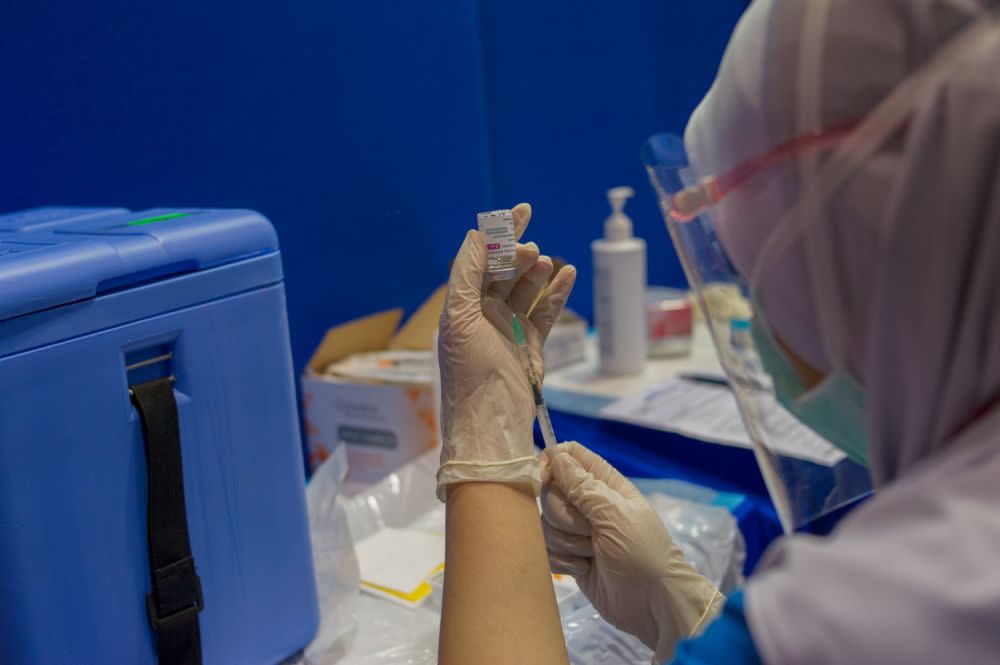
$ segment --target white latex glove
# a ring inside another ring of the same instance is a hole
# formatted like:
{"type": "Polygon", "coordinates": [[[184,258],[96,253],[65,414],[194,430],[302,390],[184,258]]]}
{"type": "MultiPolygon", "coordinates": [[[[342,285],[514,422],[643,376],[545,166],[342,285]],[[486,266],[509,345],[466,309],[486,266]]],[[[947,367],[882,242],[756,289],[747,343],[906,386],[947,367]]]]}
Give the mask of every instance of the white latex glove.
{"type": "MultiPolygon", "coordinates": [[[[566,302],[575,282],[576,270],[567,265],[549,282],[553,267],[550,257],[540,255],[535,243],[517,246],[518,278],[485,284],[486,250],[480,232],[469,231],[453,265],[440,325],[439,348],[442,394],[442,449],[436,494],[444,502],[448,484],[474,481],[497,482],[526,485],[538,495],[540,479],[533,443],[534,401],[513,340],[512,312],[519,314],[539,378],[543,370],[542,345],[566,302]]],[[[513,209],[516,237],[520,238],[531,217],[531,206],[522,203],[513,209]]]]}
{"type": "Polygon", "coordinates": [[[567,443],[541,454],[541,472],[545,483],[542,494],[543,530],[553,572],[573,575],[584,594],[609,623],[636,636],[655,652],[655,663],[669,662],[679,640],[695,635],[722,610],[725,597],[686,561],[659,516],[634,485],[601,457],[577,443],[567,443]]]}

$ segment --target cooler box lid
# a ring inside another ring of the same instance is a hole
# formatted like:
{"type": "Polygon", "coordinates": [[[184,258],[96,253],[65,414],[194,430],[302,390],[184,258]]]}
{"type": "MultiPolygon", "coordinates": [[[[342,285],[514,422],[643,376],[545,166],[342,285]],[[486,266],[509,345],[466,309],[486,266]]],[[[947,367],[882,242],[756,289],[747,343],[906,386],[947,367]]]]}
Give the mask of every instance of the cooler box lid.
{"type": "Polygon", "coordinates": [[[117,208],[80,208],[44,207],[0,216],[0,321],[184,273],[200,271],[278,250],[277,236],[269,221],[257,212],[246,210],[157,208],[138,212],[117,208]]]}

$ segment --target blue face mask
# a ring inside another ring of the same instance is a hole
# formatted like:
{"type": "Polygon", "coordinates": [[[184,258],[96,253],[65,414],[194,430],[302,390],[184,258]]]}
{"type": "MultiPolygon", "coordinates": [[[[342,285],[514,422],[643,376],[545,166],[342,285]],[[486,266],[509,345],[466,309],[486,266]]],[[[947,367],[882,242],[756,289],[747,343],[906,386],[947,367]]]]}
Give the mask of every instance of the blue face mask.
{"type": "Polygon", "coordinates": [[[778,345],[766,325],[758,324],[756,316],[752,322],[751,331],[756,348],[764,368],[771,375],[777,400],[799,420],[841,450],[852,460],[866,467],[869,462],[869,447],[865,417],[865,396],[863,388],[845,372],[837,370],[825,377],[822,382],[811,390],[807,389],[791,361],[778,345]]]}

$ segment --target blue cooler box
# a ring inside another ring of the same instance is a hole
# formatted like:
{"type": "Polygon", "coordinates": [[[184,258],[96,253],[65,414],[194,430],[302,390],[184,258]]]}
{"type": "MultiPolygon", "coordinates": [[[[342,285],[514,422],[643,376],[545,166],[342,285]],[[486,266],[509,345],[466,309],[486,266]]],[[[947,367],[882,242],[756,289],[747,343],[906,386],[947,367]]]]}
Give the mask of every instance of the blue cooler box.
{"type": "Polygon", "coordinates": [[[304,492],[304,478],[280,255],[274,229],[262,215],[248,210],[155,209],[137,213],[121,209],[42,208],[0,217],[0,664],[157,664],[158,638],[151,625],[171,619],[146,606],[152,583],[148,517],[146,437],[158,436],[130,399],[130,385],[172,383],[174,442],[179,432],[188,535],[204,608],[178,613],[197,617],[204,664],[273,665],[305,646],[318,628],[318,612],[304,492]]]}

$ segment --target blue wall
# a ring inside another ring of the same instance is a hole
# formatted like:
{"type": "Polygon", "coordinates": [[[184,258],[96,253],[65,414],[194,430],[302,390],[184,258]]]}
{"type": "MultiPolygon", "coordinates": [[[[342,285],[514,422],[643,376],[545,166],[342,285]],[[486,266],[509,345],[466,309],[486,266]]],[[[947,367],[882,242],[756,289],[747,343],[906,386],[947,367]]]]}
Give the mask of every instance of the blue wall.
{"type": "Polygon", "coordinates": [[[681,131],[688,115],[707,88],[745,0],[640,0],[612,3],[511,0],[273,3],[260,1],[58,1],[8,3],[0,23],[0,212],[45,204],[247,207],[262,211],[275,223],[282,241],[295,362],[300,369],[327,326],[380,308],[401,305],[411,309],[447,276],[447,264],[478,210],[531,200],[537,213],[530,235],[547,253],[564,256],[579,266],[582,275],[572,306],[590,316],[589,242],[598,235],[607,212],[605,188],[630,183],[639,193],[631,209],[639,233],[650,242],[650,281],[680,284],[682,277],[637,157],[640,143],[655,130],[681,131]]]}
{"type": "Polygon", "coordinates": [[[494,191],[499,202],[532,201],[535,213],[530,233],[545,251],[562,255],[581,269],[572,307],[592,318],[591,241],[603,233],[603,222],[610,211],[605,190],[616,185],[632,185],[638,194],[626,209],[635,222],[635,234],[647,240],[650,283],[683,285],[685,281],[639,157],[639,148],[647,137],[660,130],[681,134],[691,113],[711,83],[729,36],[745,3],[734,0],[656,1],[581,3],[568,0],[486,0],[483,14],[488,118],[494,191]]]}

